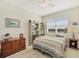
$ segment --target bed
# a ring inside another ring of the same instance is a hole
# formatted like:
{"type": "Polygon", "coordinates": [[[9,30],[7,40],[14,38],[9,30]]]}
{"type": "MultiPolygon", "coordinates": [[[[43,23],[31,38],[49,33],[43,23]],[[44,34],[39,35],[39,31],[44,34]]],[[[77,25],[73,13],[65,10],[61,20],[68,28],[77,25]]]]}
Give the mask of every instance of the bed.
{"type": "Polygon", "coordinates": [[[33,45],[33,49],[37,49],[42,50],[40,51],[47,53],[45,54],[49,54],[51,57],[58,58],[64,58],[65,56],[64,50],[66,49],[66,42],[64,38],[57,37],[47,36],[49,35],[45,36],[42,36],[35,39],[33,45]]]}

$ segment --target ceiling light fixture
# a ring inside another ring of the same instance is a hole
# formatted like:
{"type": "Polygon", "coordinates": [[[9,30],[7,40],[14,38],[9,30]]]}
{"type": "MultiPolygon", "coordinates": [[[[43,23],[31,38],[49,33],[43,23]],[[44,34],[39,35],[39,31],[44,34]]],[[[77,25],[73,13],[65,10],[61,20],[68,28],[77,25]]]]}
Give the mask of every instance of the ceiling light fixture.
{"type": "Polygon", "coordinates": [[[46,0],[42,0],[41,6],[44,7],[48,6],[47,5],[47,1],[46,0]]]}

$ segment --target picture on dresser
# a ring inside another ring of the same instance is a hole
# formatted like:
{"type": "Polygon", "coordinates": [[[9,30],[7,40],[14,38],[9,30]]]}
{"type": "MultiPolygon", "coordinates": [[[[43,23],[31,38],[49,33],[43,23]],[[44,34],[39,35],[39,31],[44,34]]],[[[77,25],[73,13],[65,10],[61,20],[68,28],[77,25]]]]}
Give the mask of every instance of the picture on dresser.
{"type": "Polygon", "coordinates": [[[20,28],[20,20],[10,18],[6,17],[5,20],[5,24],[6,28],[20,28]]]}

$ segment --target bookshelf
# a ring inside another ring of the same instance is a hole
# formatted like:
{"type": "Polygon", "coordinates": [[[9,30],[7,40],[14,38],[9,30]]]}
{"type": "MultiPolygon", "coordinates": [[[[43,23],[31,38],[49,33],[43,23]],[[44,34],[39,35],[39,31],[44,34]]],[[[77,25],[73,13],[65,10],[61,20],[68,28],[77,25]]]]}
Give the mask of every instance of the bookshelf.
{"type": "Polygon", "coordinates": [[[32,44],[36,37],[38,37],[44,35],[44,24],[41,22],[37,22],[34,20],[29,20],[29,43],[32,44]]]}
{"type": "Polygon", "coordinates": [[[43,22],[41,22],[39,26],[39,36],[44,35],[45,34],[45,30],[43,22]]]}

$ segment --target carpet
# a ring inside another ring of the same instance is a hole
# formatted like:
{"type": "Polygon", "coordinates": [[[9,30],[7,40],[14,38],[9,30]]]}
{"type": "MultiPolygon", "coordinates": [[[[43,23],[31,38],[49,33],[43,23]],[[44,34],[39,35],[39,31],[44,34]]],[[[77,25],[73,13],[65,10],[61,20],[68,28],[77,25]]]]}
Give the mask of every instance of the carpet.
{"type": "MultiPolygon", "coordinates": [[[[6,58],[50,58],[50,56],[41,52],[37,50],[33,50],[32,47],[33,46],[29,46],[28,48],[27,46],[27,49],[21,51],[11,55],[6,58]]],[[[79,58],[79,50],[74,49],[70,48],[67,48],[65,51],[66,58],[79,58]]]]}

